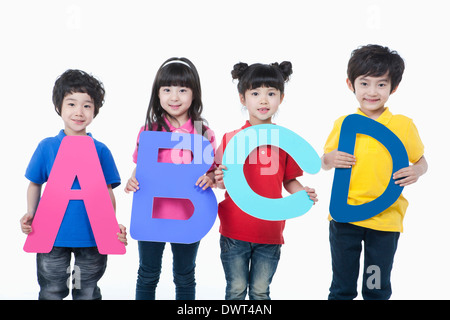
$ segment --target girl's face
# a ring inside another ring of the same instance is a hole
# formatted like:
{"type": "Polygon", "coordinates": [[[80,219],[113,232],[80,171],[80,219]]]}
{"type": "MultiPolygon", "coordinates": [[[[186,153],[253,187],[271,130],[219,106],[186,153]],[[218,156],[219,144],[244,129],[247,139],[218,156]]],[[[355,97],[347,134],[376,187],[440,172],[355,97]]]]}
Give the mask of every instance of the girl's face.
{"type": "Polygon", "coordinates": [[[246,107],[249,113],[249,121],[252,125],[272,123],[272,117],[276,112],[280,104],[282,103],[284,96],[278,89],[271,87],[258,87],[258,88],[247,90],[244,95],[240,94],[240,100],[242,104],[246,107]]]}
{"type": "MultiPolygon", "coordinates": [[[[158,94],[161,106],[169,115],[175,118],[178,123],[171,123],[176,127],[182,126],[189,118],[188,111],[192,103],[193,97],[193,93],[191,89],[186,87],[174,86],[164,86],[160,88],[158,94]]],[[[172,119],[168,119],[169,121],[172,119]]]]}

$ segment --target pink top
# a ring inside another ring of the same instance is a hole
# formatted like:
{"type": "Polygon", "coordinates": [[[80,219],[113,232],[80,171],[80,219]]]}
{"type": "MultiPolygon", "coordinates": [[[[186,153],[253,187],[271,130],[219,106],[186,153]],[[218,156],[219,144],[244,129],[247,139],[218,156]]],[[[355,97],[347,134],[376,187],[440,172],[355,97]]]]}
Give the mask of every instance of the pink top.
{"type": "MultiPolygon", "coordinates": [[[[187,220],[192,216],[194,209],[192,202],[188,199],[160,198],[154,198],[153,205],[152,218],[187,220]]],[[[186,163],[190,163],[192,160],[192,152],[190,151],[175,149],[160,149],[158,155],[158,162],[173,163],[179,164],[186,163]]],[[[178,128],[175,128],[165,117],[165,120],[171,132],[181,133],[198,134],[190,118],[185,124],[178,128]]],[[[216,150],[216,145],[214,132],[209,128],[207,128],[207,137],[213,147],[213,150],[216,150]]],[[[137,163],[139,139],[141,133],[146,129],[142,126],[138,134],[136,146],[133,156],[133,162],[137,163]]],[[[209,172],[215,169],[215,165],[214,163],[208,171],[209,172]]],[[[157,125],[153,124],[153,130],[156,130],[157,125]]],[[[166,131],[163,127],[162,131],[166,131]]]]}

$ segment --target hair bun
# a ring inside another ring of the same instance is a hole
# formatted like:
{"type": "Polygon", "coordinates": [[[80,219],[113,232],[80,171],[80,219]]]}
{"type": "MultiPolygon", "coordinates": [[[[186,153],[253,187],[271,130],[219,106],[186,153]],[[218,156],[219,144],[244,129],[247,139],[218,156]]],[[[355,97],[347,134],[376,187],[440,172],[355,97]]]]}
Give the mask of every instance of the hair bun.
{"type": "Polygon", "coordinates": [[[249,67],[247,63],[240,62],[240,63],[235,64],[231,73],[233,79],[240,79],[241,77],[248,68],[249,67]]]}
{"type": "Polygon", "coordinates": [[[273,66],[278,68],[281,72],[285,81],[288,81],[291,74],[293,73],[292,64],[290,61],[284,61],[279,64],[277,62],[270,64],[273,66]]]}

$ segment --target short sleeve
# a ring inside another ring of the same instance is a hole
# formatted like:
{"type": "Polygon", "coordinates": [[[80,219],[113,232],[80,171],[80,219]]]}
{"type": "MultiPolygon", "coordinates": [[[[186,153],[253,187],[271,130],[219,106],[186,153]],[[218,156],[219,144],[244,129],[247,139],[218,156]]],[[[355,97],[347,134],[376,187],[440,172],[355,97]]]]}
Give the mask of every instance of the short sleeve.
{"type": "Polygon", "coordinates": [[[139,132],[137,137],[135,149],[133,154],[132,157],[134,163],[137,163],[138,151],[139,143],[139,139],[140,135],[144,130],[144,126],[142,126],[139,132]]]}
{"type": "Polygon", "coordinates": [[[286,165],[283,180],[284,181],[290,180],[303,175],[303,171],[298,165],[294,159],[288,154],[287,153],[286,160],[286,165]]]}
{"type": "MultiPolygon", "coordinates": [[[[216,150],[215,153],[214,162],[216,166],[218,166],[222,164],[222,160],[225,148],[226,148],[227,142],[227,135],[229,134],[225,134],[222,138],[221,142],[219,146],[216,150]]],[[[228,139],[229,141],[229,138],[228,139]]]]}
{"type": "Polygon", "coordinates": [[[340,132],[343,120],[345,119],[345,115],[344,117],[341,117],[335,121],[332,130],[329,135],[326,141],[324,148],[324,152],[325,154],[330,152],[338,148],[340,135],[340,132]]]}
{"type": "Polygon", "coordinates": [[[112,154],[109,149],[105,146],[103,146],[99,155],[100,155],[100,160],[103,172],[105,179],[107,185],[111,185],[113,189],[121,184],[121,181],[120,176],[113,157],[112,154]]]}
{"type": "Polygon", "coordinates": [[[56,137],[52,137],[50,138],[46,138],[39,143],[30,161],[26,170],[25,177],[32,182],[38,184],[42,184],[46,183],[50,175],[51,170],[53,166],[54,161],[59,149],[60,143],[59,139],[56,137]]]}
{"type": "Polygon", "coordinates": [[[49,172],[47,172],[41,149],[42,149],[42,143],[40,143],[34,152],[28,165],[25,173],[25,177],[32,182],[38,184],[43,184],[48,181],[49,172]]]}
{"type": "Polygon", "coordinates": [[[420,160],[424,153],[424,145],[419,135],[417,128],[413,122],[411,120],[407,136],[407,140],[405,144],[405,147],[407,151],[409,160],[412,164],[420,160]]]}
{"type": "Polygon", "coordinates": [[[206,128],[206,136],[210,143],[211,143],[214,159],[214,160],[211,166],[207,172],[208,173],[216,169],[217,165],[216,164],[216,140],[215,135],[213,130],[207,127],[206,128]]]}

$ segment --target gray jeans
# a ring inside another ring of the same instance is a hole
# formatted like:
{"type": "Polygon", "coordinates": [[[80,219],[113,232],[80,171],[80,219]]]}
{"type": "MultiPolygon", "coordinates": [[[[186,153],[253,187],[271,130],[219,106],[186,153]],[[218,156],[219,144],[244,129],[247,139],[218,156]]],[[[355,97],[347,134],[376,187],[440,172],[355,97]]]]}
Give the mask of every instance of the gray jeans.
{"type": "Polygon", "coordinates": [[[48,253],[37,253],[37,270],[38,282],[40,286],[39,300],[60,300],[68,296],[71,286],[72,288],[72,296],[74,300],[93,300],[102,298],[100,290],[97,283],[103,275],[106,269],[107,259],[107,255],[101,255],[96,247],[80,248],[55,247],[48,253]],[[72,272],[70,265],[72,253],[74,254],[74,267],[72,272]],[[72,273],[72,285],[69,278],[72,273]]]}

